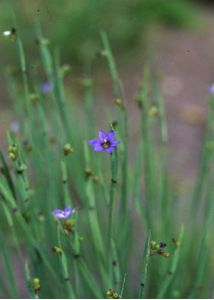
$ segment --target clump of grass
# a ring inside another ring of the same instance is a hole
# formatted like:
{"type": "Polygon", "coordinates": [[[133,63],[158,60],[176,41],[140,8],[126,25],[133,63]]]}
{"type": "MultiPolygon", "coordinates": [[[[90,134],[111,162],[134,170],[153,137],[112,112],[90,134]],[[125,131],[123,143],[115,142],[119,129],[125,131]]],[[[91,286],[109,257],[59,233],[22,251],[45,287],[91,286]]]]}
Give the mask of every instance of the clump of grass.
{"type": "MultiPolygon", "coordinates": [[[[141,116],[139,124],[140,139],[136,141],[137,149],[134,163],[129,162],[129,116],[125,93],[106,34],[101,32],[102,49],[101,54],[106,63],[112,78],[115,109],[114,121],[108,129],[114,131],[121,143],[111,154],[93,152],[87,141],[97,135],[95,128],[100,129],[93,114],[96,102],[93,96],[93,84],[92,77],[84,81],[84,109],[79,116],[75,110],[75,98],[66,99],[63,82],[65,68],[61,66],[59,53],[56,49],[52,54],[46,41],[38,29],[38,43],[44,73],[49,84],[48,89],[42,89],[39,74],[28,76],[28,67],[22,42],[18,34],[15,39],[23,80],[21,88],[11,74],[6,76],[16,118],[20,123],[20,130],[16,133],[8,131],[8,152],[1,150],[1,164],[0,193],[1,219],[0,249],[4,276],[0,282],[0,295],[6,298],[18,298],[22,296],[34,298],[151,298],[210,297],[213,292],[212,280],[213,272],[212,249],[213,245],[212,230],[212,218],[214,209],[212,175],[214,119],[214,96],[210,97],[206,132],[200,168],[193,197],[185,198],[188,221],[184,216],[178,199],[173,192],[169,177],[168,166],[167,125],[163,102],[157,88],[157,83],[146,67],[143,81],[136,98],[141,116]],[[53,211],[64,207],[77,208],[74,213],[59,219],[53,216],[53,211]],[[21,275],[25,290],[18,285],[18,279],[21,275]],[[18,262],[19,269],[14,267],[13,257],[18,262]],[[155,139],[158,131],[160,142],[155,139]]],[[[106,125],[110,121],[106,116],[106,125]]]]}

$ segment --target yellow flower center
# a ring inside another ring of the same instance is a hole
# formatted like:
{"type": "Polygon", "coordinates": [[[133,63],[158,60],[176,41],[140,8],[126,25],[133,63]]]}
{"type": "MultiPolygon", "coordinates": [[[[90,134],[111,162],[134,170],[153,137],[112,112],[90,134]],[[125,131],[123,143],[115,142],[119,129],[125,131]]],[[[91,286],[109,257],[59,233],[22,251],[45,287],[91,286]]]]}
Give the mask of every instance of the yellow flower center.
{"type": "Polygon", "coordinates": [[[107,148],[109,148],[110,144],[110,142],[106,139],[105,138],[103,144],[102,142],[102,147],[106,149],[107,148]]]}

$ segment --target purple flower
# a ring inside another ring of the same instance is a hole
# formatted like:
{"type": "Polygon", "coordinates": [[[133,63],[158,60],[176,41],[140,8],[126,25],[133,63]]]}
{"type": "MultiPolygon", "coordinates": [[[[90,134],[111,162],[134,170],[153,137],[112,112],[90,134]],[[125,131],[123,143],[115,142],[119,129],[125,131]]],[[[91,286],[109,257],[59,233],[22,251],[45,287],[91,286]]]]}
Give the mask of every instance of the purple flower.
{"type": "Polygon", "coordinates": [[[14,120],[14,121],[11,122],[10,127],[10,128],[12,132],[16,133],[20,130],[20,126],[19,122],[18,122],[14,120]]]}
{"type": "Polygon", "coordinates": [[[49,93],[53,90],[53,86],[51,82],[43,82],[40,86],[40,88],[41,92],[45,94],[49,93]]]}
{"type": "Polygon", "coordinates": [[[53,211],[52,212],[53,215],[59,219],[65,219],[69,218],[72,214],[74,214],[76,210],[74,209],[72,209],[68,207],[67,206],[64,210],[58,209],[57,209],[53,211]]]}
{"type": "Polygon", "coordinates": [[[211,95],[214,95],[214,83],[212,84],[208,87],[208,90],[211,95]]]}
{"type": "Polygon", "coordinates": [[[99,133],[99,138],[97,139],[93,139],[88,141],[89,145],[90,145],[95,149],[92,149],[96,152],[104,151],[105,152],[113,152],[117,145],[121,143],[120,141],[116,141],[115,138],[115,132],[112,130],[111,130],[107,133],[101,130],[99,133]]]}

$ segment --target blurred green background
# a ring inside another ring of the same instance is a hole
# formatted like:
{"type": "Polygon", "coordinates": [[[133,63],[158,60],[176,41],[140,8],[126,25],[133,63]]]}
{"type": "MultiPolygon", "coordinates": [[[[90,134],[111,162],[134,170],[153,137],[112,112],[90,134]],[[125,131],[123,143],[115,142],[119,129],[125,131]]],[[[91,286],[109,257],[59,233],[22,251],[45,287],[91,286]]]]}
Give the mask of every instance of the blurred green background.
{"type": "MultiPolygon", "coordinates": [[[[60,48],[64,60],[71,62],[73,66],[80,70],[85,70],[90,65],[91,61],[100,49],[99,30],[105,30],[109,36],[116,58],[122,59],[127,58],[127,54],[132,55],[146,47],[146,43],[149,35],[149,31],[156,25],[162,25],[177,28],[188,28],[192,27],[197,23],[198,11],[194,5],[188,1],[184,0],[116,0],[61,0],[20,0],[14,1],[6,0],[2,0],[0,4],[1,8],[0,12],[1,28],[2,31],[9,29],[13,26],[12,16],[14,11],[18,26],[17,30],[24,40],[24,44],[30,51],[32,61],[36,51],[35,48],[35,23],[40,20],[45,36],[50,40],[52,45],[60,48]]],[[[6,46],[1,45],[0,52],[6,61],[11,61],[11,52],[9,48],[5,53],[6,46]]]]}

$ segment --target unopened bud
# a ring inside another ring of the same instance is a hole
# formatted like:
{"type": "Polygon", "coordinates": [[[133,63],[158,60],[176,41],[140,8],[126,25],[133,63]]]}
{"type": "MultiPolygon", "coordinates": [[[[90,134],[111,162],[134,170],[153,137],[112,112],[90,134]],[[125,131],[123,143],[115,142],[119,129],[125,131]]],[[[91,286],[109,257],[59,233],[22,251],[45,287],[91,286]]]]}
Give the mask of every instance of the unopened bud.
{"type": "Polygon", "coordinates": [[[62,249],[60,247],[54,246],[52,249],[52,251],[56,253],[57,254],[62,255],[62,249]]]}
{"type": "Polygon", "coordinates": [[[40,286],[40,282],[39,278],[34,278],[33,281],[33,289],[36,294],[39,292],[41,287],[40,286]]]}
{"type": "Polygon", "coordinates": [[[74,150],[71,146],[70,144],[65,144],[63,149],[65,157],[66,156],[67,156],[72,153],[74,152],[74,150]]]}
{"type": "Polygon", "coordinates": [[[8,157],[13,161],[15,161],[17,157],[16,156],[14,153],[9,153],[8,157]]]}
{"type": "Polygon", "coordinates": [[[85,177],[87,178],[93,175],[93,173],[91,169],[85,169],[85,177]]]}
{"type": "Polygon", "coordinates": [[[30,99],[32,102],[36,102],[38,99],[38,95],[35,93],[31,93],[30,95],[30,99]]]}
{"type": "Polygon", "coordinates": [[[22,164],[18,167],[17,172],[18,174],[22,174],[27,168],[28,167],[24,164],[22,164]]]}
{"type": "Polygon", "coordinates": [[[155,106],[151,106],[148,112],[148,115],[151,117],[158,116],[159,112],[158,108],[155,106]]]}
{"type": "Polygon", "coordinates": [[[123,99],[118,98],[114,100],[114,103],[121,108],[124,109],[125,106],[122,100],[123,99]]]}

